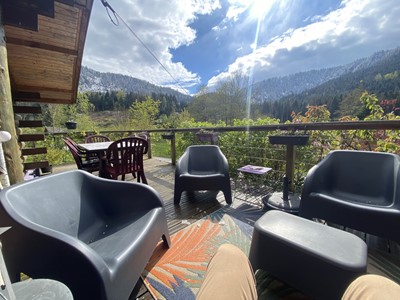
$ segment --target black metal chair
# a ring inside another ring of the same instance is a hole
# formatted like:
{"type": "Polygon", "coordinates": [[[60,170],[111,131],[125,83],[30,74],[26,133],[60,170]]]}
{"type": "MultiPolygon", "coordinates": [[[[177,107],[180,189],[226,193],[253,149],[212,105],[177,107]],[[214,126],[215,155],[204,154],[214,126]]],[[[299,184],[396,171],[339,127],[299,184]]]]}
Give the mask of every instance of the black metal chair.
{"type": "Polygon", "coordinates": [[[169,247],[170,241],[163,202],[156,191],[148,185],[104,179],[79,170],[75,170],[44,177],[6,188],[0,192],[0,225],[13,227],[2,235],[3,253],[12,282],[16,281],[22,272],[33,278],[47,278],[60,281],[70,288],[75,299],[106,299],[111,300],[128,299],[161,237],[169,247]]]}
{"type": "Polygon", "coordinates": [[[299,215],[309,219],[316,218],[388,239],[400,242],[400,235],[397,230],[400,223],[400,156],[393,154],[376,152],[339,150],[330,152],[319,164],[310,169],[305,180],[302,192],[299,215]]]}
{"type": "Polygon", "coordinates": [[[218,146],[212,145],[197,145],[195,146],[189,146],[184,153],[179,159],[176,164],[175,174],[174,203],[179,205],[182,192],[187,191],[209,190],[216,191],[222,191],[228,204],[232,204],[232,197],[228,161],[218,146]]]}

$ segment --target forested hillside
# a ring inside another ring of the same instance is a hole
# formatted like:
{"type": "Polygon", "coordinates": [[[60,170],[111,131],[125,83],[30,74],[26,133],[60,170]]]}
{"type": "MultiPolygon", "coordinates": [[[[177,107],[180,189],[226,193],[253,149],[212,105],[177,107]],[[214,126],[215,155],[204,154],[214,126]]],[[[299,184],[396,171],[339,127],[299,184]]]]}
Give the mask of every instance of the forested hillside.
{"type": "MultiPolygon", "coordinates": [[[[250,113],[249,117],[269,116],[283,121],[290,120],[292,112],[305,112],[308,105],[327,105],[333,120],[349,115],[361,118],[367,113],[359,101],[361,95],[364,90],[376,94],[380,101],[391,104],[384,111],[392,110],[399,106],[398,100],[400,95],[400,48],[378,52],[369,57],[357,60],[347,65],[299,73],[283,77],[267,79],[252,86],[250,113]]],[[[185,106],[195,120],[217,122],[221,120],[228,123],[232,123],[234,119],[246,116],[245,99],[247,94],[246,87],[247,80],[243,78],[232,78],[218,87],[215,91],[209,92],[205,90],[193,97],[187,96],[169,88],[162,88],[141,80],[118,74],[102,73],[83,67],[80,82],[80,91],[86,91],[90,102],[94,105],[94,111],[127,111],[137,99],[140,103],[148,96],[159,103],[159,115],[169,116],[172,112],[181,112],[185,106]]]]}
{"type": "MultiPolygon", "coordinates": [[[[305,112],[307,105],[327,105],[329,110],[334,118],[338,118],[347,115],[355,115],[361,117],[366,113],[358,109],[361,105],[358,100],[364,90],[377,95],[380,100],[396,100],[400,98],[400,48],[394,50],[379,52],[367,59],[360,60],[348,66],[347,71],[340,76],[315,87],[304,91],[298,94],[293,94],[283,97],[277,101],[263,101],[258,107],[262,113],[285,120],[289,119],[292,111],[299,112],[305,112]]],[[[395,101],[395,106],[399,106],[398,101],[395,101]]]]}
{"type": "MultiPolygon", "coordinates": [[[[97,92],[93,92],[87,93],[89,100],[94,106],[94,111],[123,111],[128,110],[135,101],[141,102],[145,100],[147,95],[142,93],[135,93],[131,92],[127,93],[120,91],[114,91],[108,92],[103,93],[97,92]]],[[[178,101],[176,95],[165,94],[161,94],[151,93],[149,96],[154,100],[160,102],[160,115],[169,115],[173,112],[177,112],[181,111],[185,104],[178,101]]]]}
{"type": "Polygon", "coordinates": [[[158,86],[143,80],[120,74],[110,73],[104,73],[96,71],[87,67],[83,66],[81,70],[79,86],[79,92],[98,92],[102,93],[115,91],[122,91],[127,94],[131,93],[145,95],[160,94],[173,96],[180,102],[185,102],[190,101],[191,97],[187,94],[183,94],[171,88],[158,86]]]}

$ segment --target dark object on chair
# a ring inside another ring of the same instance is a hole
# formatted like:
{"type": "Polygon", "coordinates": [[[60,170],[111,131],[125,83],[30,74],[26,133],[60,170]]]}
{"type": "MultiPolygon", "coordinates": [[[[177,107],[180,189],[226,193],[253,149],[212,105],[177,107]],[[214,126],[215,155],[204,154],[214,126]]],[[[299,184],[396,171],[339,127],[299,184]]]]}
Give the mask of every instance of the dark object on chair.
{"type": "Polygon", "coordinates": [[[122,180],[125,180],[125,175],[130,173],[135,177],[136,175],[138,183],[141,181],[147,185],[147,180],[144,172],[143,155],[147,153],[148,149],[148,142],[142,138],[134,137],[130,137],[115,141],[107,148],[106,155],[102,162],[102,169],[106,175],[113,179],[118,179],[118,175],[122,175],[122,180]]]}
{"type": "Polygon", "coordinates": [[[100,167],[100,162],[98,158],[87,154],[84,150],[79,147],[73,140],[69,138],[65,138],[64,143],[66,144],[70,151],[76,163],[78,169],[86,171],[90,173],[97,171],[99,171],[100,167]]]}
{"type": "Polygon", "coordinates": [[[91,135],[86,137],[85,138],[85,143],[104,142],[107,142],[112,141],[107,136],[103,135],[91,135]]]}
{"type": "Polygon", "coordinates": [[[48,176],[9,187],[0,192],[0,225],[13,227],[2,236],[3,252],[11,279],[14,282],[22,272],[33,278],[50,278],[65,283],[71,290],[75,299],[104,299],[113,300],[128,299],[156,246],[162,237],[166,245],[170,246],[170,241],[163,203],[158,193],[152,188],[146,185],[103,179],[82,171],[76,170],[48,176]]]}
{"type": "Polygon", "coordinates": [[[331,152],[318,164],[309,170],[305,180],[302,192],[299,215],[308,219],[317,218],[381,237],[400,242],[400,237],[398,230],[400,215],[400,159],[398,155],[387,153],[360,151],[350,151],[340,150],[331,152]]]}
{"type": "Polygon", "coordinates": [[[249,258],[254,271],[261,269],[276,277],[315,299],[332,300],[340,299],[349,284],[356,278],[366,272],[367,266],[367,246],[363,240],[353,234],[277,210],[271,210],[264,214],[255,224],[249,254],[249,258]]]}
{"type": "Polygon", "coordinates": [[[197,145],[195,146],[189,146],[177,162],[175,172],[174,204],[179,204],[182,192],[185,191],[209,190],[216,191],[222,191],[228,204],[232,204],[232,198],[228,162],[226,158],[217,145],[197,145]]]}

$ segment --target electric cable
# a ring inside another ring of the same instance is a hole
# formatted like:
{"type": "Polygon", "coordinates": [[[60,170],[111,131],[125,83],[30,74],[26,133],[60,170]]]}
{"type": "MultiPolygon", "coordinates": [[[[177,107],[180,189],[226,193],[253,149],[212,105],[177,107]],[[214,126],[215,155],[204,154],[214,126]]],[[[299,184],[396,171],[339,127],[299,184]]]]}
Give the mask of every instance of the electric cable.
{"type": "Polygon", "coordinates": [[[120,25],[118,19],[122,21],[122,22],[135,37],[142,45],[148,52],[157,62],[167,73],[172,79],[186,95],[189,95],[186,91],[180,84],[178,81],[169,71],[157,57],[153,52],[143,41],[135,32],[125,21],[110,5],[106,0],[101,0],[101,1],[106,10],[111,22],[116,26],[120,25]],[[109,9],[115,17],[115,22],[113,19],[110,14],[109,9]]]}

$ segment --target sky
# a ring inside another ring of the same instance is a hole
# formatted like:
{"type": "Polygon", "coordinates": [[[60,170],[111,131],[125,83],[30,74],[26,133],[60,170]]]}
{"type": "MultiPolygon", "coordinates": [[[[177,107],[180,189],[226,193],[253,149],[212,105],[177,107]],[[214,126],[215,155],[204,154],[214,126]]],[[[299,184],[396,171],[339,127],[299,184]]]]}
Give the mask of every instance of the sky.
{"type": "Polygon", "coordinates": [[[195,0],[106,0],[116,14],[109,9],[107,11],[100,0],[94,0],[86,40],[82,64],[97,71],[124,74],[159,85],[171,87],[184,93],[193,95],[203,87],[213,90],[221,83],[238,74],[249,77],[249,84],[273,77],[282,76],[315,69],[327,68],[349,63],[359,58],[366,57],[378,51],[392,49],[400,46],[400,0],[195,0]]]}

